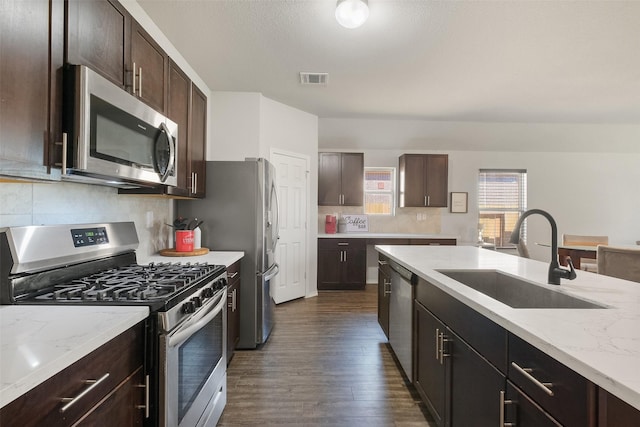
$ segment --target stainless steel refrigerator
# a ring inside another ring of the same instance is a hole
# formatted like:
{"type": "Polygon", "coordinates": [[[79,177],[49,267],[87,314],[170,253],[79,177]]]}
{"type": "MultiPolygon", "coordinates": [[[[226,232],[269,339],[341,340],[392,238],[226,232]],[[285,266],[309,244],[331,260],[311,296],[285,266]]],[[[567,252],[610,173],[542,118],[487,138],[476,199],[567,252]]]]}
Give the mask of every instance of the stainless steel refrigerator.
{"type": "Polygon", "coordinates": [[[180,200],[177,205],[177,212],[180,216],[199,219],[204,221],[200,227],[202,235],[202,246],[211,250],[230,251],[245,251],[241,263],[240,306],[240,337],[238,348],[250,349],[255,348],[266,341],[274,325],[273,314],[275,304],[270,292],[271,282],[278,272],[279,267],[275,260],[275,253],[278,237],[278,208],[275,178],[275,167],[265,159],[260,158],[241,161],[208,161],[206,167],[206,198],[194,200],[180,200]]]}

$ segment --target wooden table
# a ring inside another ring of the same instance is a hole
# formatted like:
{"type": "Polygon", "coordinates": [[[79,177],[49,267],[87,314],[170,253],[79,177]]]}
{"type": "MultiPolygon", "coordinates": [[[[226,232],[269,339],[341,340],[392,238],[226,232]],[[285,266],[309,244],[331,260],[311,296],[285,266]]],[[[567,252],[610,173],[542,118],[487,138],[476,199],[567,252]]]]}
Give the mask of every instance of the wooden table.
{"type": "MultiPolygon", "coordinates": [[[[566,258],[567,256],[571,257],[575,269],[580,269],[580,259],[583,258],[596,259],[597,251],[597,246],[588,246],[558,245],[558,256],[560,265],[567,266],[566,258]]],[[[550,244],[540,243],[535,243],[540,246],[550,247],[550,244]]]]}
{"type": "Polygon", "coordinates": [[[558,254],[560,265],[567,266],[566,258],[567,256],[571,257],[575,269],[580,269],[581,265],[580,260],[583,258],[587,258],[595,260],[597,253],[597,246],[558,246],[558,254]]]}

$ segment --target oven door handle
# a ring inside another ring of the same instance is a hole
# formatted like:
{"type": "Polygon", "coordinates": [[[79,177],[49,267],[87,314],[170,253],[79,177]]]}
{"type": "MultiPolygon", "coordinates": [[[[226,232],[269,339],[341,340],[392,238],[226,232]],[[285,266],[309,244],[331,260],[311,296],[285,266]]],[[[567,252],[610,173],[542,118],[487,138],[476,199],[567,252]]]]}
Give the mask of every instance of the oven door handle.
{"type": "Polygon", "coordinates": [[[219,302],[213,306],[213,308],[200,314],[195,315],[191,318],[182,326],[168,337],[168,341],[167,343],[168,347],[176,347],[180,345],[206,324],[212,320],[216,316],[224,309],[226,302],[226,298],[223,297],[226,293],[221,293],[221,298],[219,302]]]}

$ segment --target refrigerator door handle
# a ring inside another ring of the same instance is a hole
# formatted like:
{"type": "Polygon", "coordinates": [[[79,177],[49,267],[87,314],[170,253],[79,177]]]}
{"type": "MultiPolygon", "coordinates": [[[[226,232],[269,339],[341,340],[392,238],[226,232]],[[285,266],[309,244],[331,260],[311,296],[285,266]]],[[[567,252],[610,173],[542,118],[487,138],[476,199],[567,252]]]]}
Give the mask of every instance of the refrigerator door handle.
{"type": "Polygon", "coordinates": [[[265,272],[264,277],[264,281],[268,281],[274,277],[279,273],[279,266],[276,262],[270,269],[265,272]]]}
{"type": "Polygon", "coordinates": [[[279,234],[279,203],[275,181],[272,181],[272,188],[271,190],[274,196],[275,202],[275,210],[274,208],[275,216],[275,225],[272,230],[274,238],[273,241],[273,246],[272,251],[275,253],[277,247],[277,243],[280,237],[279,234]]]}

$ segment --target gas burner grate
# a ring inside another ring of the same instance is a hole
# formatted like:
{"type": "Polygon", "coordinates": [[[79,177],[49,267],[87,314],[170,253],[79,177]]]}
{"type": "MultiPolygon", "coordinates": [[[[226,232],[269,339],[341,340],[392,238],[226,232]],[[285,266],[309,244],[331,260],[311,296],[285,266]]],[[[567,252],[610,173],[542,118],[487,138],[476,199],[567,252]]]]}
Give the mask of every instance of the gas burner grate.
{"type": "Polygon", "coordinates": [[[110,269],[92,274],[63,284],[55,285],[52,290],[36,296],[36,300],[45,301],[50,300],[62,302],[66,301],[91,302],[100,301],[111,302],[164,300],[203,277],[220,268],[219,266],[202,263],[151,263],[147,265],[132,265],[110,269]]]}

